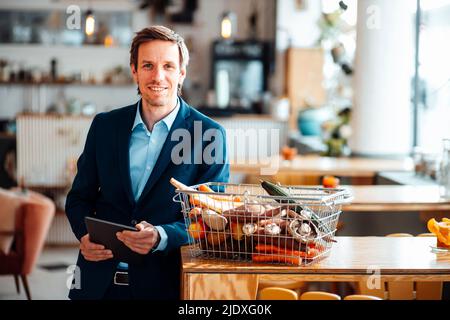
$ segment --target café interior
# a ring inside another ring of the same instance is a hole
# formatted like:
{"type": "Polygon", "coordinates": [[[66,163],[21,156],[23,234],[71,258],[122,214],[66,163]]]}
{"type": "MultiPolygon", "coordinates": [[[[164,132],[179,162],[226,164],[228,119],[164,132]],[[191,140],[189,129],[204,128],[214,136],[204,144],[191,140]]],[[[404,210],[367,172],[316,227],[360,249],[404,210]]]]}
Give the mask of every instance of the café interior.
{"type": "MultiPolygon", "coordinates": [[[[230,241],[215,246],[198,240],[199,234],[181,249],[181,299],[286,300],[348,300],[352,299],[393,300],[450,300],[450,96],[450,0],[157,0],[6,0],[0,2],[0,300],[66,300],[72,282],[79,245],[63,210],[91,122],[96,114],[136,103],[139,99],[129,66],[129,50],[134,33],[150,25],[165,25],[183,36],[191,56],[181,95],[186,102],[226,128],[230,175],[226,191],[245,205],[280,199],[261,195],[261,181],[271,181],[297,204],[301,203],[319,216],[313,228],[319,236],[321,222],[329,233],[316,244],[317,259],[307,253],[299,260],[275,259],[275,251],[266,252],[264,263],[254,259],[256,253],[241,252],[235,245],[248,238],[262,239],[238,224],[240,230],[228,229],[230,241]],[[370,285],[370,275],[379,274],[376,285],[370,285]]],[[[185,192],[179,194],[180,210],[187,217],[191,208],[185,192]]],[[[312,220],[297,217],[292,221],[280,215],[291,231],[296,221],[306,228],[312,220]]],[[[225,232],[204,218],[212,232],[225,232]]],[[[294,232],[289,240],[302,241],[294,232]]],[[[187,232],[195,221],[186,222],[187,232]]]]}

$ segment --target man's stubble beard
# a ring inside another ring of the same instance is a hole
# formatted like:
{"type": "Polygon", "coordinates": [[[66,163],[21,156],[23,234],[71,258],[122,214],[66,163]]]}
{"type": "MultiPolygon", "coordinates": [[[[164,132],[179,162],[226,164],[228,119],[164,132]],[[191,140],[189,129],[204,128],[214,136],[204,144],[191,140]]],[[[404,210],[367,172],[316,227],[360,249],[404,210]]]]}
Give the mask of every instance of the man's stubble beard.
{"type": "MultiPolygon", "coordinates": [[[[150,99],[143,96],[143,98],[146,102],[148,106],[155,107],[163,107],[167,105],[167,101],[163,101],[160,99],[158,99],[158,101],[153,100],[155,99],[150,99]]],[[[165,100],[166,100],[166,98],[162,99],[165,100]]]]}
{"type": "MultiPolygon", "coordinates": [[[[145,101],[148,106],[155,107],[163,107],[168,104],[169,97],[162,97],[155,99],[153,99],[147,96],[146,95],[145,91],[140,88],[141,98],[145,101]]],[[[139,88],[139,83],[138,86],[139,88]]],[[[143,88],[146,89],[148,88],[143,88]]]]}

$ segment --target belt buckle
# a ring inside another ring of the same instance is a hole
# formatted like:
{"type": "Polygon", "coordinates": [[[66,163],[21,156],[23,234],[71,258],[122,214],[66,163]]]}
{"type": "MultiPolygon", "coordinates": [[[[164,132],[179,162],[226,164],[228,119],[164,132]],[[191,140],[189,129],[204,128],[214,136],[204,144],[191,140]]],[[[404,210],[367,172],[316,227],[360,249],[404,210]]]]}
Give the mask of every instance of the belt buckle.
{"type": "Polygon", "coordinates": [[[114,277],[114,283],[115,285],[128,286],[129,284],[127,280],[127,283],[121,282],[118,281],[117,278],[118,275],[124,275],[128,276],[128,272],[124,271],[126,272],[120,271],[116,271],[114,277]]]}

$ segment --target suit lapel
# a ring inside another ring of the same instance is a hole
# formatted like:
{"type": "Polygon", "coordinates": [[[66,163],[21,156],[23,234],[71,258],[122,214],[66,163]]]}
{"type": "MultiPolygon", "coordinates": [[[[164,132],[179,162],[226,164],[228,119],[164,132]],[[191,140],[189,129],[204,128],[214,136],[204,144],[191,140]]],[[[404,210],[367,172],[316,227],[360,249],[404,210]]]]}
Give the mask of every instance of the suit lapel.
{"type": "Polygon", "coordinates": [[[180,108],[177,116],[171,127],[165,142],[162,148],[155,165],[150,176],[138,201],[138,206],[150,191],[163,172],[165,171],[167,167],[171,162],[171,156],[172,150],[175,145],[179,143],[179,141],[171,141],[171,137],[174,130],[179,129],[184,129],[188,130],[191,124],[189,121],[186,121],[190,113],[188,105],[180,98],[180,108]]]}
{"type": "Polygon", "coordinates": [[[134,197],[132,192],[131,183],[130,171],[129,156],[129,144],[131,136],[131,131],[134,121],[137,109],[137,104],[128,109],[126,115],[120,118],[117,128],[118,157],[119,161],[119,169],[121,177],[123,187],[128,199],[133,206],[135,203],[134,197]]]}

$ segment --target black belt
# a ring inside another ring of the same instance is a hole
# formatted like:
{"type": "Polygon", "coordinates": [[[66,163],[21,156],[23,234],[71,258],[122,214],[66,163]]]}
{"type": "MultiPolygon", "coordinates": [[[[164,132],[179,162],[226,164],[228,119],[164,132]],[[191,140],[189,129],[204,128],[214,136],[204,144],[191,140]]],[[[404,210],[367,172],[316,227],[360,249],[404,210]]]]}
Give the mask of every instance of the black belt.
{"type": "Polygon", "coordinates": [[[128,271],[116,271],[114,275],[114,284],[117,285],[128,286],[129,284],[129,282],[128,271]]]}

